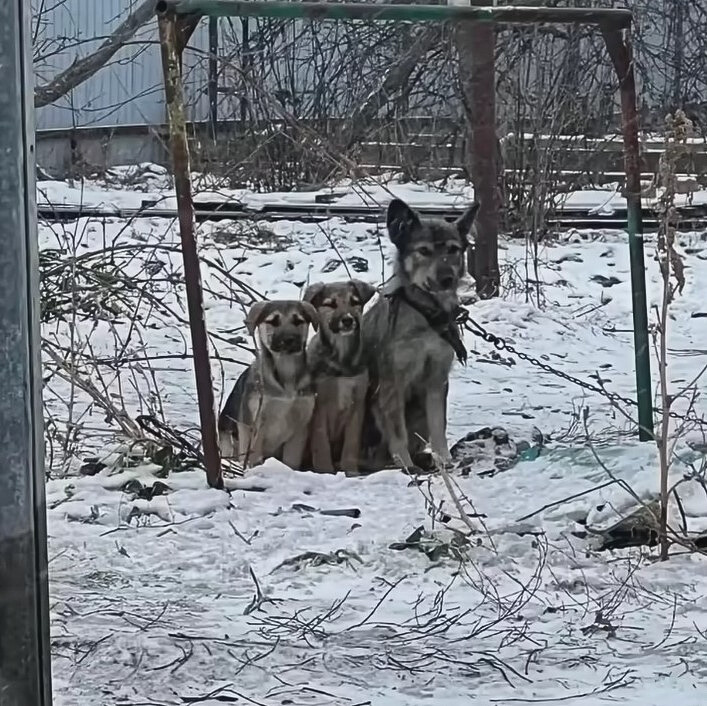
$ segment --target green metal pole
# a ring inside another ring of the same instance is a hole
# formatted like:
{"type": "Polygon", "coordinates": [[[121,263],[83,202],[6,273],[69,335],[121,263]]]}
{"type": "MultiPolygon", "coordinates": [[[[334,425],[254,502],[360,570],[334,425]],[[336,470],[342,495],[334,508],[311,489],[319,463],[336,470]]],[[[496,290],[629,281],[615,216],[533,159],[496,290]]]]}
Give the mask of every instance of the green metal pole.
{"type": "Polygon", "coordinates": [[[632,293],[635,360],[639,431],[639,440],[644,441],[654,440],[654,429],[651,374],[650,347],[648,325],[643,236],[642,210],[639,196],[638,200],[628,200],[628,232],[632,293]]]}
{"type": "Polygon", "coordinates": [[[549,8],[494,6],[478,7],[438,5],[332,2],[285,2],[273,0],[160,0],[156,4],[156,12],[163,13],[170,11],[180,14],[189,14],[213,16],[250,16],[286,19],[379,20],[406,21],[452,21],[469,20],[487,22],[532,24],[538,22],[560,23],[569,22],[594,24],[614,28],[630,26],[632,15],[630,10],[615,8],[600,9],[592,8],[549,8]]]}
{"type": "Polygon", "coordinates": [[[628,32],[625,38],[620,30],[604,30],[603,35],[620,82],[624,147],[624,157],[626,177],[627,223],[629,246],[632,293],[635,362],[639,431],[639,440],[644,441],[654,440],[654,430],[650,360],[650,347],[648,325],[643,238],[640,173],[640,160],[636,98],[636,87],[631,44],[628,32]]]}

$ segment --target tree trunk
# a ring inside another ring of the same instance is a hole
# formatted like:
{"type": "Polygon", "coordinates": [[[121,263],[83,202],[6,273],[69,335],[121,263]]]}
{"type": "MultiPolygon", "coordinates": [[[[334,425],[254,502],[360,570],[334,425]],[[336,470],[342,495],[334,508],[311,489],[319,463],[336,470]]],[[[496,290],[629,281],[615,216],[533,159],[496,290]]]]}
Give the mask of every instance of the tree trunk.
{"type": "MultiPolygon", "coordinates": [[[[473,249],[470,253],[469,263],[470,273],[475,277],[477,294],[485,300],[499,295],[500,281],[498,263],[499,196],[497,166],[497,141],[495,121],[495,32],[492,23],[463,22],[457,25],[455,37],[459,66],[459,72],[467,129],[467,158],[476,200],[481,204],[475,223],[476,235],[473,249]]],[[[477,0],[473,0],[471,4],[485,4],[477,0]]]]}

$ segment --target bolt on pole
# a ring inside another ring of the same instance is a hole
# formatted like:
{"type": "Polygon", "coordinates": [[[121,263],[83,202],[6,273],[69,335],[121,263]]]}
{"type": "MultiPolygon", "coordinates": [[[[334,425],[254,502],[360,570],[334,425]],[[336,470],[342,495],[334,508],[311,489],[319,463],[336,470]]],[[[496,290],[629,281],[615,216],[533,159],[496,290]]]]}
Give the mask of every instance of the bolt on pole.
{"type": "Polygon", "coordinates": [[[196,383],[203,452],[208,482],[211,487],[222,488],[223,484],[216,421],[214,396],[199,261],[195,236],[195,222],[190,171],[190,160],[182,83],[179,20],[173,12],[160,14],[158,19],[166,102],[176,195],[192,347],[193,361],[196,383]]]}
{"type": "Polygon", "coordinates": [[[34,146],[34,125],[29,3],[22,0],[6,0],[0,4],[0,150],[4,160],[0,180],[0,378],[0,447],[3,451],[0,466],[0,705],[5,706],[51,706],[46,517],[40,362],[39,297],[34,146]]]}

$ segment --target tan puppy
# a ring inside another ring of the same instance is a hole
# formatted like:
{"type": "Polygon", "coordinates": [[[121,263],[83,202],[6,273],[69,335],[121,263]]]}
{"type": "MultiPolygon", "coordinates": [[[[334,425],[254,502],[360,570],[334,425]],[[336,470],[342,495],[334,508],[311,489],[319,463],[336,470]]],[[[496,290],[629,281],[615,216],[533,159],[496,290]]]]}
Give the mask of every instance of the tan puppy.
{"type": "Polygon", "coordinates": [[[236,458],[245,466],[259,465],[267,458],[274,457],[294,469],[301,468],[315,401],[312,379],[307,362],[306,349],[309,325],[317,328],[319,319],[313,306],[306,302],[281,300],[255,303],[248,312],[245,323],[249,332],[256,337],[259,349],[256,359],[239,377],[222,410],[218,423],[221,451],[223,458],[236,458]]]}
{"type": "Polygon", "coordinates": [[[314,305],[320,320],[319,333],[312,339],[307,352],[316,392],[316,401],[310,436],[311,459],[313,470],[321,472],[358,471],[359,457],[366,392],[368,387],[368,365],[362,345],[361,326],[363,308],[375,292],[375,288],[359,279],[325,284],[319,283],[311,285],[304,294],[304,300],[314,305]]]}

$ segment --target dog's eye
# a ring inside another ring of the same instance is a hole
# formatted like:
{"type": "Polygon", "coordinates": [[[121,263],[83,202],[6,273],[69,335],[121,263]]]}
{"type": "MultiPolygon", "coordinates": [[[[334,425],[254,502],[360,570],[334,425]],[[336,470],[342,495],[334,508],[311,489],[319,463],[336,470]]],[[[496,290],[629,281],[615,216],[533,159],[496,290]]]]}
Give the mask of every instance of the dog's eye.
{"type": "Polygon", "coordinates": [[[448,253],[452,255],[460,254],[461,250],[460,246],[459,246],[455,244],[453,245],[449,245],[447,249],[448,253]]]}
{"type": "Polygon", "coordinates": [[[361,304],[361,300],[356,297],[352,297],[350,301],[351,306],[355,306],[354,307],[362,305],[361,304]]]}
{"type": "Polygon", "coordinates": [[[295,315],[294,315],[291,320],[293,325],[298,326],[305,324],[307,322],[302,317],[295,315]]]}
{"type": "Polygon", "coordinates": [[[322,302],[322,306],[324,307],[333,308],[333,309],[337,307],[336,301],[332,299],[327,299],[322,302]]]}
{"type": "Polygon", "coordinates": [[[428,247],[420,247],[422,248],[418,248],[417,252],[424,257],[430,257],[433,255],[433,251],[428,247]]]}
{"type": "Polygon", "coordinates": [[[266,323],[274,327],[278,327],[280,324],[280,316],[276,314],[266,319],[266,323]]]}

